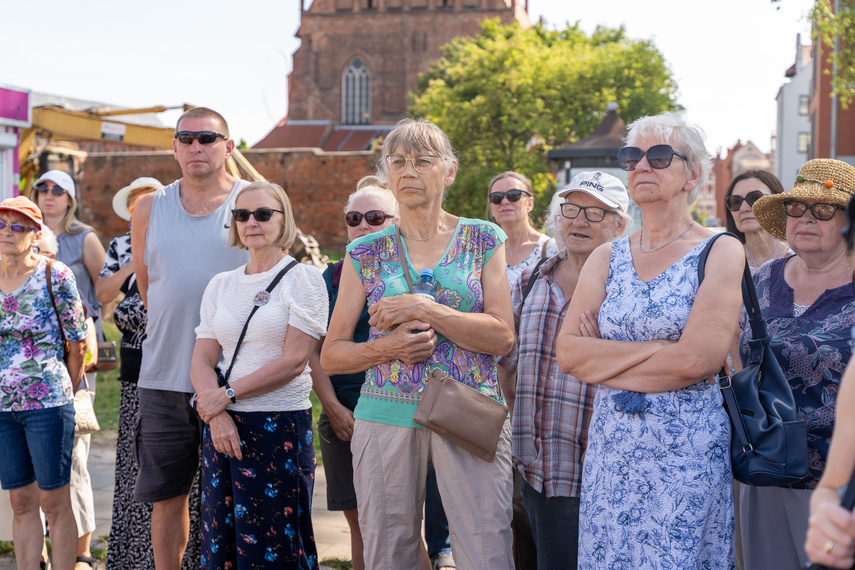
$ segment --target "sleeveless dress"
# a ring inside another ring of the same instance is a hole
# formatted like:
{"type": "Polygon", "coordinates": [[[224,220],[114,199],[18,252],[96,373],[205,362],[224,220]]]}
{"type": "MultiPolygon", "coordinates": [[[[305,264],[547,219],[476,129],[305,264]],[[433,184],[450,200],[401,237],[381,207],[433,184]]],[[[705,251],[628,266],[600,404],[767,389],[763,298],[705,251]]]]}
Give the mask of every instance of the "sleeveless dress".
{"type": "MultiPolygon", "coordinates": [[[[599,386],[596,394],[583,473],[579,535],[579,569],[729,569],[734,567],[734,533],[732,475],[729,456],[730,428],[718,388],[704,380],[683,389],[646,395],[599,386]]],[[[627,238],[613,244],[605,299],[599,314],[599,327],[603,339],[626,341],[679,338],[688,319],[698,287],[697,272],[698,257],[708,240],[702,242],[660,275],[645,283],[635,272],[627,238]]]]}

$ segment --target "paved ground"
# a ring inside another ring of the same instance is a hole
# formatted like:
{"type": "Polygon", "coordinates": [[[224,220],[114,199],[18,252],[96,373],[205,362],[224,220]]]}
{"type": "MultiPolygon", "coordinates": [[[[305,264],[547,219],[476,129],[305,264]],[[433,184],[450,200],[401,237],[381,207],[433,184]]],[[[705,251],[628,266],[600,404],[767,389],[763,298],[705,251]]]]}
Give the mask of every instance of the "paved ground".
{"type": "MultiPolygon", "coordinates": [[[[102,432],[93,437],[90,453],[89,468],[95,497],[96,529],[93,535],[93,548],[105,548],[104,542],[100,539],[109,535],[112,506],[115,461],[115,432],[102,432]]],[[[326,510],[326,483],[323,468],[317,468],[312,515],[316,541],[321,560],[332,558],[350,559],[350,542],[349,531],[343,515],[338,512],[330,512],[326,510]]],[[[0,570],[16,570],[16,565],[13,556],[0,556],[0,570]]],[[[99,570],[104,568],[102,561],[98,566],[99,570]]],[[[9,538],[0,536],[4,540],[12,540],[9,538]]]]}

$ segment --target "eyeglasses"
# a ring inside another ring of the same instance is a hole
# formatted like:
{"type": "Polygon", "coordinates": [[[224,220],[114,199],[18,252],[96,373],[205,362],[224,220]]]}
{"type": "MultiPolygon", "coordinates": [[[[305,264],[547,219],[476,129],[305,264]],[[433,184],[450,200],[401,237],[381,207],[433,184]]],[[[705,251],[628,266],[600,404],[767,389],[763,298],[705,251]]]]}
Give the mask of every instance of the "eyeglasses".
{"type": "Polygon", "coordinates": [[[353,227],[359,226],[364,217],[369,226],[378,226],[383,224],[386,219],[395,217],[380,210],[372,210],[364,213],[353,211],[347,212],[345,215],[345,220],[348,226],[353,227]]]}
{"type": "Polygon", "coordinates": [[[232,212],[233,218],[238,222],[247,222],[251,214],[257,222],[266,222],[270,220],[274,212],[278,212],[284,215],[283,211],[270,208],[259,208],[251,212],[249,209],[233,209],[232,212]]]}
{"type": "Polygon", "coordinates": [[[174,138],[184,145],[191,145],[194,140],[198,140],[200,144],[205,145],[213,144],[219,138],[228,139],[227,135],[211,131],[182,131],[176,132],[174,138]]]}
{"type": "Polygon", "coordinates": [[[36,232],[38,228],[24,226],[19,224],[8,224],[0,221],[0,231],[8,227],[12,232],[17,233],[21,233],[36,232]]]}
{"type": "Polygon", "coordinates": [[[527,196],[531,196],[531,193],[520,189],[514,189],[504,192],[491,192],[489,195],[490,202],[495,205],[501,204],[504,198],[507,197],[508,201],[513,203],[519,201],[524,193],[527,196]]]}
{"type": "Polygon", "coordinates": [[[841,206],[823,203],[818,203],[811,205],[795,200],[789,200],[784,202],[785,213],[789,216],[795,218],[801,218],[809,208],[815,219],[823,221],[830,220],[841,207],[841,206]]]}
{"type": "Polygon", "coordinates": [[[661,144],[650,147],[646,152],[637,147],[624,147],[620,149],[617,155],[620,168],[625,171],[633,171],[642,158],[646,155],[649,166],[655,169],[664,169],[669,167],[672,161],[674,155],[688,161],[687,156],[675,151],[669,144],[661,144]]]}
{"type": "Polygon", "coordinates": [[[397,173],[402,172],[406,167],[408,161],[411,161],[414,169],[418,172],[423,173],[430,171],[437,157],[430,155],[422,155],[409,158],[399,155],[391,154],[385,156],[387,168],[390,172],[397,173]]]}
{"type": "Polygon", "coordinates": [[[33,190],[38,193],[46,193],[50,191],[54,196],[60,196],[67,192],[57,184],[52,187],[45,183],[41,183],[34,186],[33,190]]]}
{"type": "Polygon", "coordinates": [[[606,213],[617,213],[614,211],[596,207],[582,207],[572,203],[566,202],[560,205],[562,216],[569,219],[574,219],[578,217],[580,213],[584,211],[585,218],[590,222],[601,222],[604,218],[606,213]]]}
{"type": "Polygon", "coordinates": [[[731,195],[725,198],[725,204],[728,210],[735,212],[740,210],[743,202],[747,202],[748,206],[751,207],[764,195],[760,190],[750,191],[744,198],[738,195],[731,195]]]}

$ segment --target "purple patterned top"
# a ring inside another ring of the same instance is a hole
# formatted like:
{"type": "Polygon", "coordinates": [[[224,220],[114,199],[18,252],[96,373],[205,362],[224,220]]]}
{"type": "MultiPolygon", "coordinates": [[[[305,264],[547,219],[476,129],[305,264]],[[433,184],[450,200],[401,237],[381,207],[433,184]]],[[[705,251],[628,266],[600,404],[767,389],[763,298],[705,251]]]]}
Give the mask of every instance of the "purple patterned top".
{"type": "MultiPolygon", "coordinates": [[[[855,295],[851,284],[827,290],[799,317],[793,317],[793,291],[783,278],[784,265],[791,257],[774,260],[761,266],[753,275],[761,310],[766,322],[771,341],[770,345],[793,391],[799,419],[807,421],[809,476],[790,488],[814,489],[824,471],[833,426],[840,381],[855,346],[849,329],[855,324],[855,295]]],[[[740,355],[745,365],[748,354],[748,340],[752,334],[747,326],[740,339],[740,355]]]]}
{"type": "MultiPolygon", "coordinates": [[[[427,361],[409,365],[399,360],[392,360],[368,370],[354,414],[355,418],[406,427],[420,427],[411,420],[425,388],[424,380],[429,372],[437,367],[449,373],[453,378],[498,400],[495,356],[466,350],[439,334],[435,352],[427,361]]],[[[437,302],[464,312],[476,313],[483,312],[482,269],[499,245],[507,239],[499,226],[485,221],[460,218],[455,234],[446,251],[434,269],[434,278],[439,288],[437,302]]],[[[348,252],[361,279],[369,307],[383,298],[408,293],[408,286],[403,273],[402,256],[396,247],[394,226],[356,240],[348,246],[348,252]]],[[[387,333],[370,327],[369,342],[387,333]]],[[[418,279],[418,274],[408,262],[411,278],[415,283],[418,279]]]]}

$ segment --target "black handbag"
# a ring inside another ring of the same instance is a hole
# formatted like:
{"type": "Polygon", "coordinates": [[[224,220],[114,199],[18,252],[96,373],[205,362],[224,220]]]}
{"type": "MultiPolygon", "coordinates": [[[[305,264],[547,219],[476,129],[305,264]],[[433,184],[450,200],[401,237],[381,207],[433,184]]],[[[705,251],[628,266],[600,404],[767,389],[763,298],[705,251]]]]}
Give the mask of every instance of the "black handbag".
{"type": "MultiPolygon", "coordinates": [[[[740,482],[756,486],[781,486],[798,482],[808,474],[806,423],[797,419],[796,408],[791,388],[769,345],[770,341],[762,315],[751,275],[746,261],[742,283],[742,296],[748,315],[752,336],[748,342],[750,350],[748,364],[730,378],[724,369],[720,372],[719,383],[724,402],[732,426],[731,459],[734,478],[740,482]]],[[[723,232],[711,239],[699,258],[698,265],[699,286],[703,279],[706,259],[715,240],[723,235],[737,236],[723,232]]]]}

